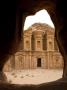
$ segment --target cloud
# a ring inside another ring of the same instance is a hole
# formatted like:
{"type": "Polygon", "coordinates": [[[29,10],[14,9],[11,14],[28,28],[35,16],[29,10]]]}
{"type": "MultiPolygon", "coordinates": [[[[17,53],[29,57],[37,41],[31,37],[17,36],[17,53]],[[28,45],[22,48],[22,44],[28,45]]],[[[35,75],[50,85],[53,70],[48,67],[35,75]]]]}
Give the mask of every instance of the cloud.
{"type": "Polygon", "coordinates": [[[35,14],[36,15],[26,17],[24,28],[24,30],[31,26],[33,24],[37,22],[44,23],[46,23],[53,27],[54,27],[54,26],[48,13],[46,10],[40,10],[40,11],[35,14]]]}

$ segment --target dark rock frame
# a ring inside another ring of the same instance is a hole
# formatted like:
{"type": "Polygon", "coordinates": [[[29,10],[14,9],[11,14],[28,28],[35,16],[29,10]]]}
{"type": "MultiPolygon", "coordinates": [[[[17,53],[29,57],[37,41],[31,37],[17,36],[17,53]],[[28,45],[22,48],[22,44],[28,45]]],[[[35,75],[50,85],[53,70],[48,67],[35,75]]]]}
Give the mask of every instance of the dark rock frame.
{"type": "Polygon", "coordinates": [[[66,1],[62,0],[17,0],[16,2],[12,1],[5,1],[3,2],[2,0],[1,5],[2,5],[0,9],[1,9],[0,12],[0,16],[1,14],[0,19],[1,24],[0,31],[0,73],[1,75],[0,80],[0,90],[59,90],[59,89],[63,90],[67,90],[67,30],[66,32],[67,26],[67,22],[66,5],[66,1]],[[6,78],[3,73],[3,67],[5,63],[11,55],[15,53],[16,52],[18,47],[19,47],[19,43],[22,44],[20,43],[24,40],[22,39],[21,41],[21,36],[23,39],[23,35],[21,34],[24,24],[24,23],[26,16],[35,14],[38,11],[42,9],[46,9],[48,12],[54,24],[55,28],[55,36],[58,43],[59,49],[60,49],[60,53],[62,54],[64,61],[63,75],[62,78],[56,81],[48,83],[46,83],[38,85],[22,85],[10,84],[6,82],[6,78]]]}

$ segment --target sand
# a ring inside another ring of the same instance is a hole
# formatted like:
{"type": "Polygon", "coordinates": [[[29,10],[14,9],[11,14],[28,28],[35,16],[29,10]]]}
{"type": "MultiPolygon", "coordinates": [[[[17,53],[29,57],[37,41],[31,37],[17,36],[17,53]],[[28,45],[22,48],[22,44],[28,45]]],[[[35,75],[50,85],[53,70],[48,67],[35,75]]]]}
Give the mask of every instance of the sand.
{"type": "Polygon", "coordinates": [[[63,72],[60,68],[60,70],[54,69],[55,70],[51,69],[33,69],[31,70],[15,70],[11,72],[5,72],[5,73],[7,76],[8,82],[12,83],[13,84],[39,84],[52,81],[56,80],[62,77],[63,72]]]}

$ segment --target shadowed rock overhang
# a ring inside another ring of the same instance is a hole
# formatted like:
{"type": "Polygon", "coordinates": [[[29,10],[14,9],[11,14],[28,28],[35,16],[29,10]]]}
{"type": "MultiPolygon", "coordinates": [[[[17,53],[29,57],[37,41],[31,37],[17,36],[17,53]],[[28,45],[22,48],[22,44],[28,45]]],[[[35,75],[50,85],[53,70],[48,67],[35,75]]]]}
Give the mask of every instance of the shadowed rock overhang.
{"type": "MultiPolygon", "coordinates": [[[[2,7],[1,8],[1,15],[0,19],[1,17],[0,23],[1,21],[0,38],[0,72],[4,73],[2,71],[2,70],[5,63],[8,59],[10,55],[15,53],[16,52],[18,47],[19,47],[19,44],[21,40],[21,37],[23,37],[21,34],[23,26],[24,26],[24,23],[26,16],[34,14],[38,11],[42,9],[46,9],[48,12],[54,24],[55,28],[55,36],[58,43],[59,49],[60,49],[60,53],[61,53],[64,59],[64,60],[63,77],[61,79],[54,82],[49,83],[45,84],[38,85],[34,86],[36,85],[28,85],[30,86],[26,85],[21,86],[19,85],[14,85],[6,83],[5,82],[1,80],[0,83],[0,90],[25,90],[23,89],[29,90],[27,89],[32,90],[59,90],[59,89],[63,90],[67,90],[67,38],[66,34],[67,36],[67,30],[66,32],[67,26],[67,22],[66,5],[66,1],[62,0],[17,0],[16,2],[10,1],[7,2],[5,1],[1,3],[2,7]]],[[[2,76],[1,78],[3,78],[2,76]]],[[[23,42],[23,39],[22,40],[23,42]]]]}

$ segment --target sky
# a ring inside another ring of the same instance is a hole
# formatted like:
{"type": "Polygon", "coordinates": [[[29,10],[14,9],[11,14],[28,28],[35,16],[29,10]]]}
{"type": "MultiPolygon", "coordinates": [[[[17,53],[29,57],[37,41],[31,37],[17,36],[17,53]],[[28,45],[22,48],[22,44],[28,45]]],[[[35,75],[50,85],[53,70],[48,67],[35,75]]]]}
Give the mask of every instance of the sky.
{"type": "Polygon", "coordinates": [[[31,16],[27,16],[25,22],[24,26],[24,30],[25,30],[31,26],[32,24],[37,23],[46,23],[52,27],[54,27],[54,26],[48,13],[45,9],[41,10],[38,12],[34,14],[36,15],[31,16]]]}

